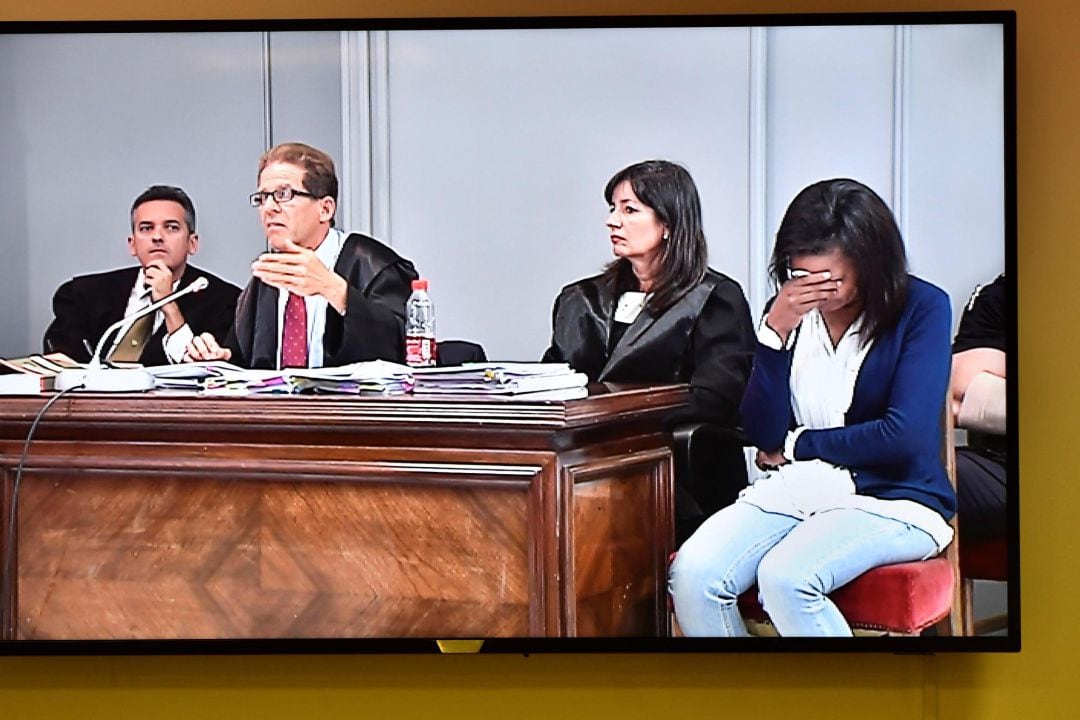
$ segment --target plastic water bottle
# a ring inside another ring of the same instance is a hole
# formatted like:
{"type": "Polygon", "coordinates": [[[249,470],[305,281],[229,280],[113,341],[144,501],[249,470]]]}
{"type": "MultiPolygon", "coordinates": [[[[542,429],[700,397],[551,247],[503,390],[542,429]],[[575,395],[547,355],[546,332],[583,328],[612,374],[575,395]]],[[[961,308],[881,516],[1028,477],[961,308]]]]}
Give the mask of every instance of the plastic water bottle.
{"type": "Polygon", "coordinates": [[[427,291],[429,282],[422,278],[411,281],[412,292],[406,303],[405,357],[407,365],[415,367],[433,366],[436,362],[436,349],[434,307],[427,291]]]}

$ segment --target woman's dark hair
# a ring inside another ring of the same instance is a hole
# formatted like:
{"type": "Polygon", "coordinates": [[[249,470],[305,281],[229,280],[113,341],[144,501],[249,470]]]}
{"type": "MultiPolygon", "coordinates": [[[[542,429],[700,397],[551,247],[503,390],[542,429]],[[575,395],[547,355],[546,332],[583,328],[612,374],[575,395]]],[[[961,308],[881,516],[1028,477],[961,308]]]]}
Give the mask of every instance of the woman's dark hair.
{"type": "MultiPolygon", "coordinates": [[[[678,164],[661,160],[651,160],[632,165],[616,173],[608,182],[604,191],[605,200],[611,205],[615,188],[625,181],[629,183],[636,197],[652,210],[668,230],[667,239],[663,241],[658,260],[658,271],[652,285],[649,307],[658,312],[667,309],[684,293],[703,279],[707,268],[707,246],[702,227],[700,203],[696,187],[688,171],[678,164]]],[[[619,257],[605,268],[602,280],[613,287],[616,295],[640,288],[629,261],[619,257]]]]}
{"type": "Polygon", "coordinates": [[[862,305],[863,324],[859,335],[863,342],[876,338],[895,325],[905,306],[907,297],[908,269],[904,245],[893,215],[882,199],[868,187],[852,179],[832,179],[815,183],[799,192],[789,206],[779,227],[770,265],[770,274],[779,285],[789,279],[792,258],[803,255],[821,255],[837,249],[853,264],[857,274],[857,299],[862,305]]]}

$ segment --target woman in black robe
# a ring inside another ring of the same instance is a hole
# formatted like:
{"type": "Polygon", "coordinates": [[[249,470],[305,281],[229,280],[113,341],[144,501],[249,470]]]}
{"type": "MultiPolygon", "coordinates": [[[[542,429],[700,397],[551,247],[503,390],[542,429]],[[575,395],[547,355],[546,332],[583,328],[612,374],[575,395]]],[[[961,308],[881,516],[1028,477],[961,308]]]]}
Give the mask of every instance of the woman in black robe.
{"type": "MultiPolygon", "coordinates": [[[[749,376],[756,338],[747,301],[737,281],[707,266],[707,245],[702,226],[699,196],[692,178],[681,165],[654,159],[622,169],[607,183],[604,194],[611,210],[606,222],[615,259],[599,274],[564,287],[554,305],[552,342],[543,359],[548,362],[566,362],[595,381],[625,383],[689,383],[691,395],[689,406],[669,419],[669,426],[702,419],[733,430],[738,425],[738,408],[749,376]]],[[[676,514],[680,537],[700,518],[701,510],[677,477],[676,514]]],[[[735,481],[719,476],[716,482],[732,484],[729,492],[721,493],[729,503],[745,481],[741,449],[734,445],[718,475],[736,475],[735,481]]]]}

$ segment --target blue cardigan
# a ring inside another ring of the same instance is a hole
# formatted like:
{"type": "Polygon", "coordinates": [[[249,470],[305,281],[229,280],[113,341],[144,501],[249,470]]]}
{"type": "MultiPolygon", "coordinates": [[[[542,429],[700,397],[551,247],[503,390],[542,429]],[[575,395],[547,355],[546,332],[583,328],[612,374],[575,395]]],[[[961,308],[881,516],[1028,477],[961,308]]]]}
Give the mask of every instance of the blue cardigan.
{"type": "MultiPolygon", "coordinates": [[[[850,470],[858,493],[885,499],[909,499],[931,508],[948,520],[955,513],[956,499],[941,460],[943,410],[951,365],[950,337],[951,311],[948,296],[936,286],[909,275],[907,303],[896,327],[876,338],[861,367],[843,427],[803,431],[794,446],[794,457],[799,460],[820,459],[850,470]]],[[[782,448],[787,433],[795,424],[790,398],[791,350],[774,350],[758,342],[751,375],[740,409],[743,426],[754,446],[770,451],[782,448]]]]}

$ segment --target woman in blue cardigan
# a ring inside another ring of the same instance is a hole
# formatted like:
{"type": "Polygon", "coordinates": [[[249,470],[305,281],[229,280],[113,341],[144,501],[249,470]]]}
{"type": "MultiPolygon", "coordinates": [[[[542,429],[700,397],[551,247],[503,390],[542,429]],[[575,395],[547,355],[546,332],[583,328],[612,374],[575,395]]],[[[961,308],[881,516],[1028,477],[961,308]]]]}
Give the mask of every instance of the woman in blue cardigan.
{"type": "Polygon", "coordinates": [[[801,191],[789,206],[777,234],[770,270],[779,287],[759,327],[752,373],[740,408],[743,426],[757,450],[757,465],[767,472],[732,504],[708,519],[682,547],[671,569],[671,589],[680,626],[690,636],[740,636],[748,634],[736,604],[738,595],[757,583],[762,603],[779,634],[787,636],[851,636],[849,625],[826,595],[870,569],[882,565],[928,558],[940,553],[953,537],[947,521],[955,512],[955,497],[941,461],[941,420],[950,370],[950,303],[944,291],[909,274],[900,232],[888,207],[871,189],[851,179],[819,181],[801,191]]]}

